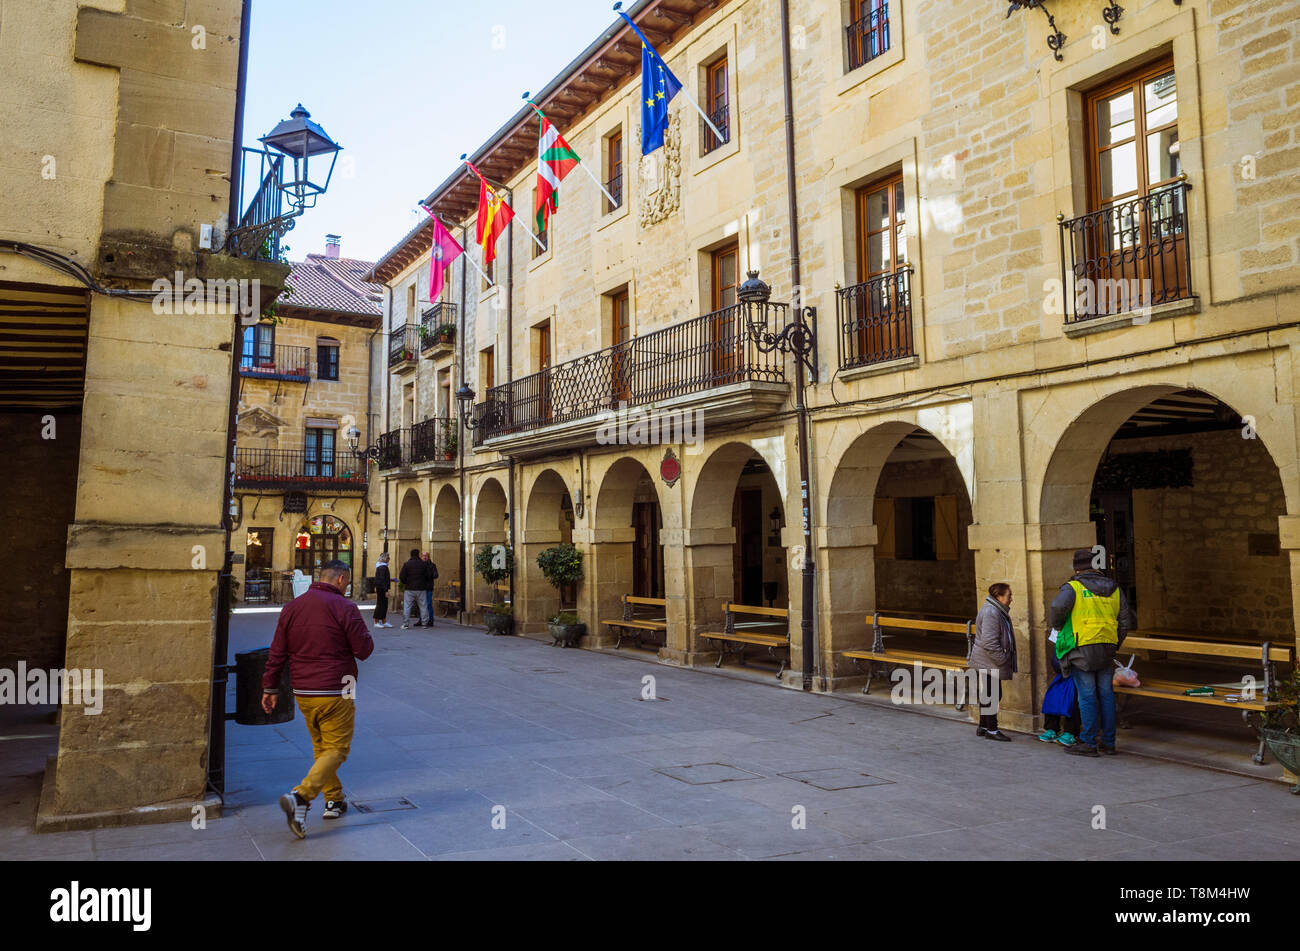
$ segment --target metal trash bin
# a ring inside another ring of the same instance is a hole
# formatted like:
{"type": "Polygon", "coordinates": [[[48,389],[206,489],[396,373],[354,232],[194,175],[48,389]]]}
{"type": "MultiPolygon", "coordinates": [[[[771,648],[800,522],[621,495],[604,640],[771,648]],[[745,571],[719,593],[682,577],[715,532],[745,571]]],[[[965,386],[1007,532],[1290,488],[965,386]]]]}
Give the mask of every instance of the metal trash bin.
{"type": "Polygon", "coordinates": [[[290,675],[288,663],[283,668],[275,711],[270,716],[264,713],[261,706],[263,693],[262,682],[269,656],[270,647],[257,650],[235,653],[236,686],[235,721],[242,725],[270,725],[293,721],[295,704],[290,684],[290,675]]]}

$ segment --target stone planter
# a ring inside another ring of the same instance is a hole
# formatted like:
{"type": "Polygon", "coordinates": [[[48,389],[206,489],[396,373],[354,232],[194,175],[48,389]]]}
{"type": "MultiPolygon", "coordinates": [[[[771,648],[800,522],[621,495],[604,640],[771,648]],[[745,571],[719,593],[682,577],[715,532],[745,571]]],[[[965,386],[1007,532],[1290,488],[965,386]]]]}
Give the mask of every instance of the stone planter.
{"type": "Polygon", "coordinates": [[[584,623],[568,624],[558,624],[548,622],[548,630],[554,640],[552,646],[570,647],[576,644],[578,640],[586,634],[586,627],[584,623]]]}
{"type": "Polygon", "coordinates": [[[485,610],[484,617],[487,633],[494,635],[513,635],[514,623],[514,618],[512,614],[500,614],[485,610]]]}

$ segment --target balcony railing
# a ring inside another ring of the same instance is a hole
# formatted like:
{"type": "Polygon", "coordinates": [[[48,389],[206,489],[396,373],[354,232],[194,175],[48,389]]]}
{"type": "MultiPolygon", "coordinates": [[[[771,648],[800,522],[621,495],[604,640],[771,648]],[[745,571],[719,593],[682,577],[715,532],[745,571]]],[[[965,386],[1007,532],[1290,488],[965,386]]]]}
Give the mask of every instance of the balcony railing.
{"type": "Polygon", "coordinates": [[[415,360],[419,345],[418,327],[414,324],[410,324],[389,333],[389,367],[394,367],[406,362],[415,360]]]}
{"type": "Polygon", "coordinates": [[[308,382],[310,378],[310,367],[309,348],[292,346],[274,345],[271,354],[265,354],[261,352],[248,353],[241,355],[240,374],[247,377],[258,377],[270,379],[308,382]]]}
{"type": "Polygon", "coordinates": [[[350,453],[337,453],[323,456],[312,450],[302,451],[243,448],[236,450],[236,484],[254,487],[279,487],[320,485],[325,488],[355,487],[364,489],[368,483],[364,460],[358,460],[350,453]]]}
{"type": "Polygon", "coordinates": [[[437,461],[455,462],[458,446],[458,424],[450,418],[434,418],[417,424],[408,429],[397,430],[381,436],[378,443],[379,453],[379,469],[385,470],[437,461]]]}
{"type": "Polygon", "coordinates": [[[612,204],[606,198],[606,213],[612,212],[622,206],[623,202],[623,195],[624,175],[620,173],[611,178],[606,184],[606,189],[614,200],[612,204]]]}
{"type": "Polygon", "coordinates": [[[709,119],[723,136],[719,139],[709,127],[701,120],[701,126],[703,138],[703,149],[702,154],[706,155],[729,142],[730,137],[729,120],[729,105],[725,104],[709,115],[709,119]]]}
{"type": "Polygon", "coordinates": [[[420,347],[422,353],[427,353],[441,347],[453,346],[455,341],[455,328],[458,311],[457,305],[453,303],[440,302],[424,311],[420,328],[420,347]],[[446,328],[450,324],[450,330],[439,334],[440,328],[446,328]]]}
{"type": "Polygon", "coordinates": [[[910,286],[911,268],[905,269],[836,291],[839,332],[839,357],[841,369],[849,369],[909,357],[915,354],[913,338],[910,286]]]}
{"type": "Polygon", "coordinates": [[[495,437],[588,418],[624,406],[639,406],[724,386],[746,382],[785,383],[784,359],[779,352],[762,353],[750,336],[749,322],[779,330],[785,323],[789,305],[774,303],[739,303],[728,308],[659,330],[488,390],[485,402],[475,407],[475,446],[495,437]]]}
{"type": "Polygon", "coordinates": [[[1187,196],[1191,185],[1180,181],[1145,196],[1121,202],[1061,223],[1062,284],[1065,292],[1065,320],[1067,324],[1098,317],[1139,310],[1192,297],[1187,218],[1187,196]]]}
{"type": "Polygon", "coordinates": [[[888,4],[884,3],[847,27],[849,69],[854,70],[864,65],[888,50],[890,45],[890,28],[888,10],[888,4]]]}

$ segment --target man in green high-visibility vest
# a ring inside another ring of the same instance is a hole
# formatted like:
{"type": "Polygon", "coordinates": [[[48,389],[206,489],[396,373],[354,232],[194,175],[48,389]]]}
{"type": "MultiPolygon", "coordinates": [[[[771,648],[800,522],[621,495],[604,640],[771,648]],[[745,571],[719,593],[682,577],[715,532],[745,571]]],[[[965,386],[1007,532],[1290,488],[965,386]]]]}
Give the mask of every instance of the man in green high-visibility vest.
{"type": "Polygon", "coordinates": [[[1061,587],[1051,606],[1051,625],[1057,632],[1056,650],[1063,674],[1070,676],[1075,683],[1082,727],[1078,743],[1066,749],[1067,754],[1094,756],[1116,753],[1116,717],[1113,687],[1114,657],[1132,624],[1127,600],[1119,584],[1093,567],[1094,559],[1102,557],[1089,549],[1079,549],[1073,556],[1074,576],[1061,587]]]}

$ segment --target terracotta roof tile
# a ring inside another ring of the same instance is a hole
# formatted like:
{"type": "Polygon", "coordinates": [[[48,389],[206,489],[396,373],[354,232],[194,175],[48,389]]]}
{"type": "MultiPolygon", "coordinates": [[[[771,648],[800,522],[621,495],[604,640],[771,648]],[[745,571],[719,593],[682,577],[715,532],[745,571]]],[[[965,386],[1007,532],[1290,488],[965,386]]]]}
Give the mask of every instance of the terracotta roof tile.
{"type": "Polygon", "coordinates": [[[311,310],[322,310],[376,317],[381,316],[382,285],[365,281],[364,277],[374,266],[373,262],[342,258],[332,259],[323,255],[309,254],[306,260],[295,265],[288,279],[291,291],[281,295],[280,302],[286,305],[311,310]]]}

